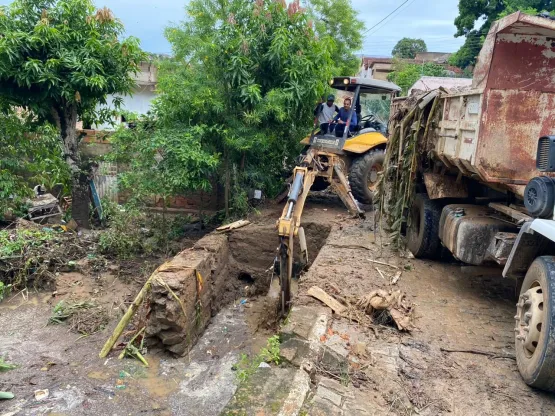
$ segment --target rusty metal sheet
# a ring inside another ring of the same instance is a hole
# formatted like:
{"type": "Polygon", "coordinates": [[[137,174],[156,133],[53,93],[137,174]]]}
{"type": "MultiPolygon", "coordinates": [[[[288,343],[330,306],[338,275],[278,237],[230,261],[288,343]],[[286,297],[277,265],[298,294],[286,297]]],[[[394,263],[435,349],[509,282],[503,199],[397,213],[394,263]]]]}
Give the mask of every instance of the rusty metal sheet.
{"type": "Polygon", "coordinates": [[[545,18],[530,16],[517,12],[494,23],[487,36],[474,73],[472,95],[467,92],[461,95],[441,97],[445,101],[443,118],[440,125],[442,137],[435,152],[441,159],[448,161],[450,166],[456,166],[466,175],[475,173],[482,181],[513,191],[522,196],[524,187],[533,177],[543,175],[535,169],[538,137],[555,134],[555,21],[545,18]]]}
{"type": "Polygon", "coordinates": [[[462,180],[458,183],[455,177],[445,175],[429,173],[425,173],[423,176],[427,192],[430,199],[453,198],[466,198],[469,196],[466,181],[462,180]]]}

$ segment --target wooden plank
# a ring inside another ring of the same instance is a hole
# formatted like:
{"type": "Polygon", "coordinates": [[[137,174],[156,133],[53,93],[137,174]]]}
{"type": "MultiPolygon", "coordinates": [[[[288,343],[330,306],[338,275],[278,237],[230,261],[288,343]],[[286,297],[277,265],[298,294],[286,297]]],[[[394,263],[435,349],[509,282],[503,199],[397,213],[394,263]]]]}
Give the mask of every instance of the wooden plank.
{"type": "Polygon", "coordinates": [[[250,221],[246,220],[240,220],[233,223],[217,228],[217,231],[221,232],[225,232],[240,228],[250,224],[250,221]]]}
{"type": "Polygon", "coordinates": [[[526,215],[528,215],[527,212],[526,207],[513,204],[509,204],[511,205],[509,207],[518,211],[526,215]]]}
{"type": "Polygon", "coordinates": [[[332,309],[335,313],[340,314],[344,313],[347,308],[334,298],[328,294],[322,289],[317,286],[312,286],[307,293],[311,296],[319,300],[325,304],[332,309]]]}
{"type": "Polygon", "coordinates": [[[491,203],[487,206],[497,211],[510,217],[519,222],[524,222],[532,220],[533,218],[515,209],[505,205],[498,203],[491,203]]]}

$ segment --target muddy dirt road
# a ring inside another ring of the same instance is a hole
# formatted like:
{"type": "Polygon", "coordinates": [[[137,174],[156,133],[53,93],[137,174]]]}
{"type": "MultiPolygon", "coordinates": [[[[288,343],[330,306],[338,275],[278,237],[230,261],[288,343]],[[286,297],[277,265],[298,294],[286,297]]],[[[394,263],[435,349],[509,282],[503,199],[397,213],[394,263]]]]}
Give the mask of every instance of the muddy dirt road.
{"type": "MultiPolygon", "coordinates": [[[[314,265],[301,281],[297,304],[315,305],[321,304],[305,294],[309,287],[317,285],[341,296],[357,296],[377,289],[402,290],[415,305],[415,330],[409,334],[400,332],[388,325],[376,325],[372,328],[362,327],[343,318],[335,319],[324,342],[358,368],[362,368],[369,381],[343,394],[354,395],[359,405],[358,414],[436,415],[443,414],[466,415],[555,415],[555,396],[528,388],[521,380],[514,359],[514,345],[515,282],[501,278],[500,270],[465,267],[456,262],[444,263],[411,259],[392,251],[377,231],[373,232],[373,222],[370,218],[364,222],[346,220],[341,227],[333,230],[314,265]],[[403,272],[395,286],[390,282],[398,270],[403,272]],[[399,269],[376,263],[371,260],[393,265],[399,269]]],[[[307,404],[308,414],[350,414],[345,408],[341,409],[316,390],[307,404]]]]}
{"type": "MultiPolygon", "coordinates": [[[[415,306],[415,331],[402,333],[387,324],[363,327],[345,319],[334,319],[323,342],[366,374],[365,380],[335,380],[321,370],[313,380],[312,391],[305,402],[306,415],[440,415],[555,415],[555,399],[552,395],[532,390],[521,381],[513,356],[514,285],[512,281],[503,280],[497,270],[481,274],[455,263],[448,264],[407,259],[392,251],[374,228],[372,217],[364,221],[350,219],[339,202],[311,199],[303,221],[325,225],[331,232],[317,237],[326,241],[310,270],[300,278],[296,305],[324,306],[305,293],[314,284],[341,296],[358,296],[376,289],[392,289],[390,281],[397,269],[369,261],[374,260],[397,266],[403,273],[394,287],[404,291],[415,306]],[[338,391],[331,394],[335,382],[338,391]]],[[[136,415],[218,415],[233,396],[239,384],[234,367],[242,354],[254,354],[278,328],[266,313],[267,298],[237,292],[230,294],[196,345],[186,357],[175,358],[158,351],[149,351],[146,357],[151,367],[145,368],[134,359],[118,360],[119,351],[111,353],[108,359],[99,359],[97,354],[122,313],[123,306],[138,293],[142,281],[127,283],[110,273],[95,277],[71,272],[60,277],[56,296],[51,292],[31,294],[27,300],[20,296],[0,304],[0,354],[20,367],[0,374],[0,390],[11,390],[16,396],[14,400],[0,402],[0,415],[136,415]],[[109,323],[103,331],[84,338],[68,331],[67,325],[45,326],[53,308],[60,299],[89,300],[93,298],[109,310],[109,323]],[[49,398],[41,401],[35,400],[34,390],[49,389],[49,398]]],[[[238,257],[243,262],[271,264],[271,250],[246,229],[234,231],[238,257]]],[[[253,231],[269,227],[279,216],[280,207],[272,207],[255,217],[253,231]]],[[[254,284],[246,279],[236,285],[240,288],[254,284]]]]}

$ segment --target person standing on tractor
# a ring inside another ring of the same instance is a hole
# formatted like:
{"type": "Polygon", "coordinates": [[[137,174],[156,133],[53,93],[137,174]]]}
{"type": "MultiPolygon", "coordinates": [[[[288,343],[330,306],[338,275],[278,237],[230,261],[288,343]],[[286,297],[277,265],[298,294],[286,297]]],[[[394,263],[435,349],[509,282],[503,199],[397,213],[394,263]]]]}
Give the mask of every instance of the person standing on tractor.
{"type": "Polygon", "coordinates": [[[320,102],[314,111],[314,115],[317,116],[320,127],[321,134],[328,134],[329,126],[332,121],[335,114],[339,112],[338,106],[334,104],[335,99],[335,95],[329,95],[325,104],[320,102]]]}
{"type": "MultiPolygon", "coordinates": [[[[338,123],[335,127],[335,132],[337,137],[343,136],[346,124],[347,124],[351,110],[352,102],[352,98],[345,98],[344,102],[344,106],[338,112],[334,119],[334,121],[338,123]]],[[[357,115],[354,111],[350,122],[349,129],[352,133],[355,129],[358,124],[357,115]]]]}

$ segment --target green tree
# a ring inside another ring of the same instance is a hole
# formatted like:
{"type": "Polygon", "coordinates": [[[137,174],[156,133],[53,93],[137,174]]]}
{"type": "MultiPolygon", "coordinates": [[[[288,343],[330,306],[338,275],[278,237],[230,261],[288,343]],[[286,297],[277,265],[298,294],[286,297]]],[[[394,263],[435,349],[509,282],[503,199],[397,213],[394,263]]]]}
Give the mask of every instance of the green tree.
{"type": "Polygon", "coordinates": [[[112,145],[112,151],[107,158],[117,162],[126,168],[119,176],[119,184],[122,190],[132,191],[132,198],[141,202],[154,195],[160,196],[165,200],[169,197],[182,194],[187,191],[194,190],[209,190],[211,186],[210,179],[218,162],[218,158],[202,149],[202,142],[209,136],[219,132],[200,126],[191,126],[187,128],[158,126],[155,117],[148,115],[136,120],[132,128],[120,127],[110,138],[112,145]]]}
{"type": "MultiPolygon", "coordinates": [[[[0,95],[9,104],[29,109],[40,121],[52,123],[58,130],[64,158],[71,172],[72,194],[72,215],[81,226],[87,227],[89,219],[89,197],[88,178],[89,170],[79,151],[80,138],[75,127],[78,120],[107,121],[111,113],[107,108],[99,110],[106,102],[108,94],[127,94],[131,92],[135,84],[132,76],[143,56],[136,38],[121,39],[124,29],[122,23],[107,8],[96,10],[92,0],[15,0],[11,5],[0,8],[0,95]]],[[[121,104],[121,98],[116,98],[113,103],[116,108],[121,104]]]]}
{"type": "Polygon", "coordinates": [[[423,76],[434,76],[441,77],[448,76],[446,70],[440,65],[434,63],[414,64],[409,64],[398,61],[393,65],[395,70],[388,75],[388,80],[396,84],[402,88],[402,92],[406,95],[411,86],[423,76]]]}
{"type": "Polygon", "coordinates": [[[316,33],[321,37],[327,37],[333,39],[333,43],[331,51],[331,56],[334,64],[333,75],[340,76],[354,75],[358,70],[360,66],[360,58],[356,56],[356,51],[362,49],[362,32],[364,29],[364,23],[358,19],[358,13],[353,9],[351,0],[308,0],[307,3],[308,10],[315,23],[316,33]]]}
{"type": "Polygon", "coordinates": [[[159,128],[164,129],[177,125],[184,129],[195,127],[211,134],[199,134],[197,138],[203,151],[219,157],[218,174],[226,189],[226,205],[243,207],[246,200],[245,189],[255,187],[274,194],[279,188],[279,179],[285,164],[292,162],[299,149],[298,141],[310,130],[315,102],[327,89],[327,82],[331,76],[332,62],[330,56],[333,45],[329,36],[318,37],[310,21],[310,16],[295,2],[286,5],[284,1],[238,0],[227,2],[216,0],[192,0],[187,7],[189,18],[178,26],[167,28],[166,35],[173,47],[175,59],[161,63],[158,88],[161,96],[155,105],[159,128]]]}
{"type": "Polygon", "coordinates": [[[392,55],[397,58],[408,59],[414,59],[417,53],[427,52],[427,48],[426,44],[423,39],[419,39],[407,38],[405,37],[398,42],[395,46],[392,51],[392,55]]]}
{"type": "Polygon", "coordinates": [[[459,0],[459,14],[455,20],[455,25],[457,29],[455,37],[465,36],[466,40],[462,47],[450,58],[450,64],[463,68],[475,64],[478,55],[488,32],[493,22],[502,17],[520,10],[526,13],[535,14],[545,10],[551,12],[555,10],[555,3],[551,0],[459,0]],[[482,22],[480,26],[476,27],[479,22],[482,22]]]}
{"type": "Polygon", "coordinates": [[[48,124],[38,125],[29,114],[19,112],[19,114],[12,110],[0,113],[0,146],[2,153],[0,160],[0,221],[7,212],[12,211],[22,215],[25,212],[17,212],[24,207],[26,198],[32,196],[32,187],[39,184],[43,184],[49,188],[58,183],[66,185],[69,179],[69,172],[64,160],[57,133],[54,127],[48,124]]]}

